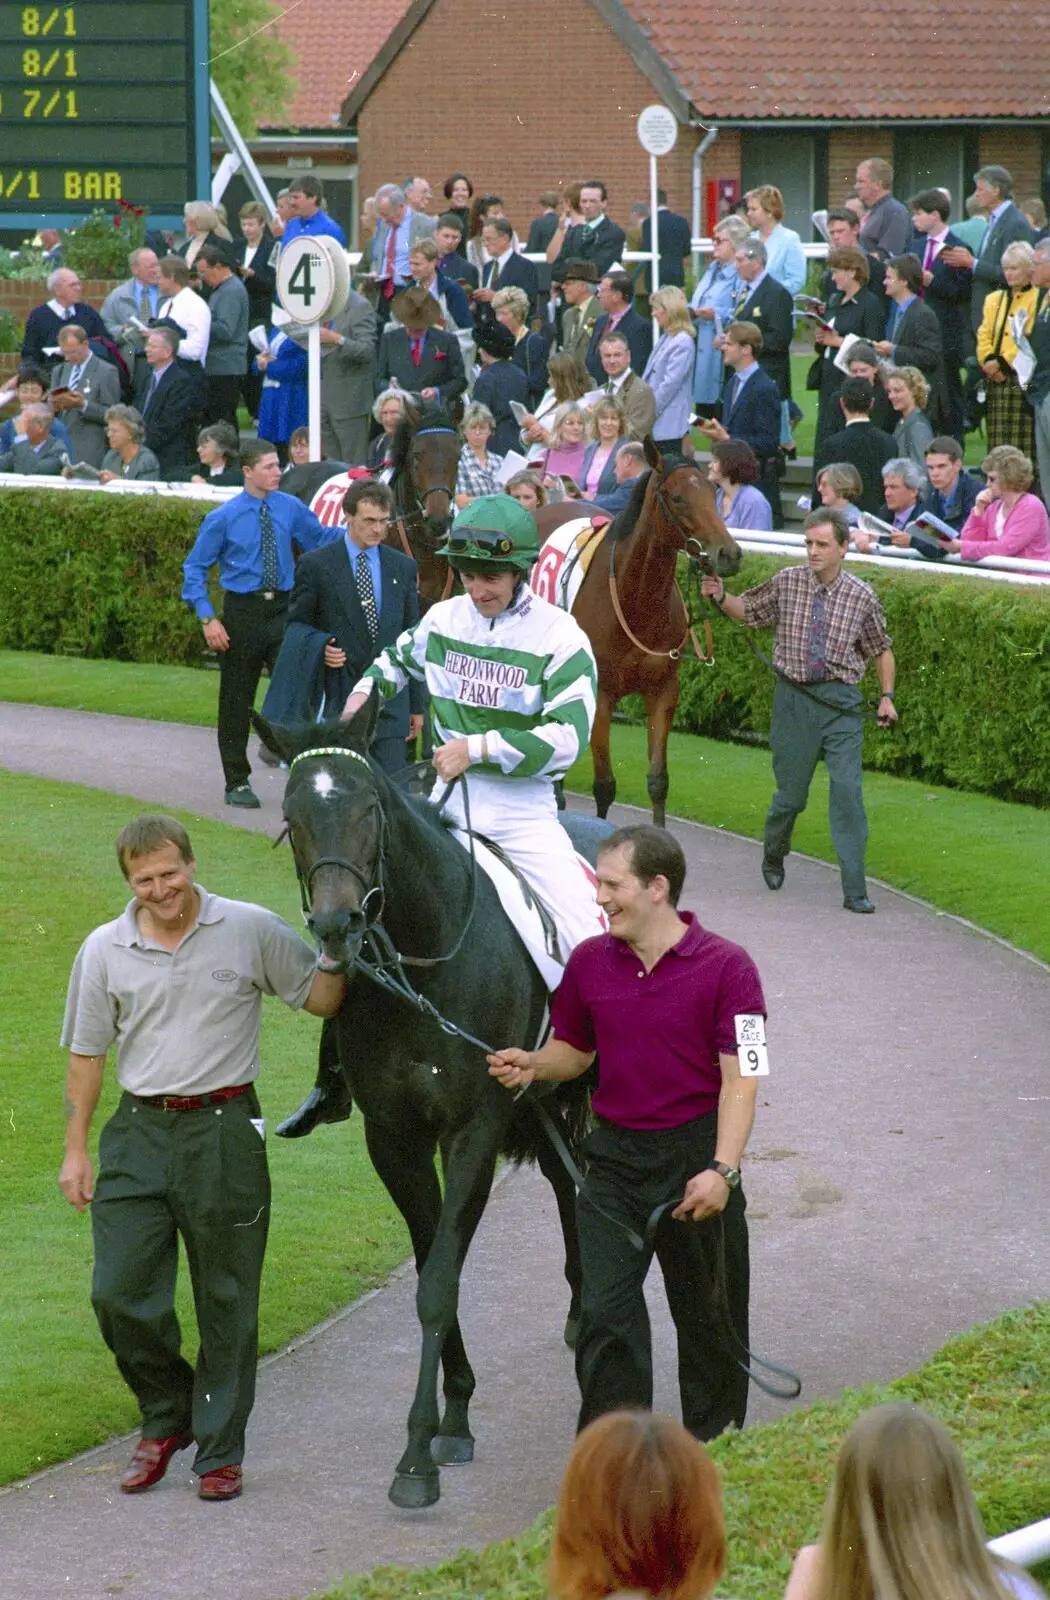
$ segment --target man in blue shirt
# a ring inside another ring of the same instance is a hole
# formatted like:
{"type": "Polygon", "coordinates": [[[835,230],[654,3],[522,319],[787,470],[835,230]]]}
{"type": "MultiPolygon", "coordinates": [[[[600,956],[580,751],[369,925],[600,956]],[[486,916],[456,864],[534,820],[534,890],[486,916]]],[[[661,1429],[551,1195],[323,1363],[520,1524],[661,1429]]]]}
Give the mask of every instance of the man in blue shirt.
{"type": "Polygon", "coordinates": [[[248,781],[251,769],[247,754],[251,709],[264,665],[273,671],[286,623],[288,601],[294,578],[293,540],[304,550],[314,550],[340,537],[339,528],[326,528],[300,500],[277,490],[281,471],[274,444],[258,438],[240,451],[245,491],[206,516],[184,565],[183,599],[194,608],[202,624],[206,645],[220,654],[218,742],[225,778],[225,802],[233,806],[259,809],[260,803],[248,781]],[[217,562],[225,596],[221,621],[215,616],[207,585],[209,569],[217,562]]]}
{"type": "Polygon", "coordinates": [[[308,173],[293,180],[289,188],[287,197],[294,214],[286,224],[282,238],[282,244],[287,246],[295,237],[325,235],[333,236],[342,247],[346,248],[346,232],[323,208],[323,187],[319,179],[308,173]]]}

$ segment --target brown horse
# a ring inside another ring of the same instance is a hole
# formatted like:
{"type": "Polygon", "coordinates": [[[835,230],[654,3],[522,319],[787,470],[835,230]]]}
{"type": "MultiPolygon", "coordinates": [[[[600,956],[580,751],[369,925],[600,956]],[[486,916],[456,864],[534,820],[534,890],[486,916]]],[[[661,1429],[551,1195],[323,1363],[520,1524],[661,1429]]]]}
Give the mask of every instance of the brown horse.
{"type": "MultiPolygon", "coordinates": [[[[687,610],[675,580],[677,556],[684,551],[704,569],[723,577],[737,573],[743,556],[716,511],[713,491],[701,471],[687,460],[666,463],[650,438],[644,445],[651,470],[639,477],[628,505],[612,521],[584,579],[572,612],[590,640],[598,664],[598,697],[591,742],[594,771],[593,791],[599,816],[606,817],[617,791],[610,755],[610,725],[615,706],[626,694],[641,693],[646,701],[649,757],[647,784],[655,824],[663,826],[668,789],[667,742],[679,692],[678,663],[691,638],[687,610]]],[[[541,545],[554,528],[587,512],[585,504],[561,503],[541,508],[536,515],[541,545]]]]}
{"type": "Polygon", "coordinates": [[[394,436],[391,453],[393,466],[391,485],[395,500],[395,516],[385,542],[416,560],[422,611],[451,592],[450,570],[446,559],[434,553],[445,540],[454,512],[454,496],[461,444],[449,410],[432,402],[408,403],[394,436]]]}

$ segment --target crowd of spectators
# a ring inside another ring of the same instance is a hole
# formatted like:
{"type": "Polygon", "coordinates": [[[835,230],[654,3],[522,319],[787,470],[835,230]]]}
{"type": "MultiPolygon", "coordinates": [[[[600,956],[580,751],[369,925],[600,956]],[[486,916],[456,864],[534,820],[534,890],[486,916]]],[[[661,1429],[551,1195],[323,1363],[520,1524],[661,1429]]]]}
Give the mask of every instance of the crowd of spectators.
{"type": "MultiPolygon", "coordinates": [[[[812,327],[815,355],[805,382],[817,397],[812,499],[880,517],[896,533],[905,510],[885,497],[886,464],[909,463],[921,479],[914,505],[943,518],[944,497],[927,468],[983,425],[989,452],[1010,445],[1029,462],[1035,497],[1050,474],[1050,246],[1041,202],[1014,203],[1009,171],[982,167],[956,227],[947,190],[927,187],[904,203],[889,163],[871,157],[857,167],[855,192],[826,214],[827,259],[815,295],[807,295],[807,259],[777,186],[759,184],[714,229],[713,250],[687,300],[691,229],[659,192],[656,219],[661,288],[624,255],[652,243],[652,219],[633,209],[624,228],[613,219],[605,182],[595,177],[538,195],[538,216],[516,227],[498,193],[477,193],[467,173],[451,173],[437,193],[424,176],[384,184],[363,204],[363,256],[348,305],[322,331],[322,450],[328,459],[389,473],[393,430],[407,394],[444,404],[465,433],[460,503],[528,467],[545,492],[621,505],[623,447],[652,435],[661,451],[693,455],[697,433],[737,451],[713,451],[710,475],[723,513],[756,528],[781,525],[781,484],[800,413],[792,385],[792,349],[802,321],[812,327]]],[[[321,180],[306,174],[280,193],[273,217],[255,201],[242,207],[234,240],[222,206],[198,201],[185,207],[185,238],[165,255],[144,247],[129,258],[129,276],[95,312],[74,272],[57,264],[48,281],[51,298],[27,320],[22,370],[7,388],[20,408],[1,441],[0,468],[47,473],[92,469],[122,476],[196,476],[199,430],[223,423],[234,430],[243,404],[287,464],[290,440],[307,418],[306,334],[276,302],[275,269],[282,245],[300,235],[346,236],[326,208],[321,180]],[[136,413],[141,449],[110,464],[109,411],[118,404],[136,413]],[[43,402],[53,410],[52,428],[34,445],[27,430],[28,406],[43,402]]],[[[967,490],[963,522],[977,513],[967,490]]],[[[222,470],[237,473],[235,450],[222,470]]]]}

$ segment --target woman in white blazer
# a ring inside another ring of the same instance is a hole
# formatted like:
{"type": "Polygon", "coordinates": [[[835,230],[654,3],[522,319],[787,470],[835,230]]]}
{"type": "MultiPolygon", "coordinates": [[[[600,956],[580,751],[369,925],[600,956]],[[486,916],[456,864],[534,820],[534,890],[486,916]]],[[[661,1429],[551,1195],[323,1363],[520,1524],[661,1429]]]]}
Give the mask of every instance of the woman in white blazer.
{"type": "Polygon", "coordinates": [[[689,430],[692,413],[692,381],[695,356],[695,333],[687,301],[681,288],[672,285],[653,294],[650,300],[653,315],[662,332],[646,365],[642,380],[653,390],[656,405],[656,414],[651,435],[658,448],[681,452],[684,434],[689,430]]]}

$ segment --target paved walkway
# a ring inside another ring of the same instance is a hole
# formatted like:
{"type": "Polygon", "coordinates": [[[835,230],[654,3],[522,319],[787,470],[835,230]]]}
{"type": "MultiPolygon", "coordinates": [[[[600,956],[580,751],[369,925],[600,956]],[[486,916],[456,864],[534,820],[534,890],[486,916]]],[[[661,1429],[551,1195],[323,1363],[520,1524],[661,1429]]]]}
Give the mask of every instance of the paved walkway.
{"type": "MultiPolygon", "coordinates": [[[[852,917],[842,910],[837,874],[820,863],[792,858],[786,888],[774,897],[761,885],[758,845],[712,828],[674,823],[690,862],[686,901],[712,927],[746,944],[760,964],[769,1005],[772,1076],[763,1086],[747,1175],[753,1250],[753,1338],[757,1351],[798,1368],[804,1379],[804,1401],[911,1370],[952,1333],[1045,1293],[1050,1271],[1044,1176],[1049,1097],[1042,1093],[1050,1010],[1047,968],[891,890],[875,888],[876,917],[852,917]]],[[[128,1445],[109,1446],[0,1495],[0,1600],[96,1600],[119,1593],[131,1600],[285,1600],[320,1590],[335,1576],[385,1563],[421,1564],[518,1532],[553,1501],[571,1439],[576,1397],[570,1356],[559,1339],[565,1308],[554,1206],[542,1179],[518,1171],[494,1193],[465,1270],[462,1304],[465,1331],[480,1383],[473,1411],[478,1453],[473,1467],[443,1470],[441,1503],[423,1514],[398,1513],[385,1499],[413,1386],[418,1342],[409,1272],[263,1368],[250,1434],[244,1499],[220,1510],[195,1500],[185,1456],[153,1494],[129,1500],[116,1490],[128,1445]]],[[[78,782],[276,832],[283,775],[259,770],[260,814],[225,812],[212,731],[0,704],[0,766],[78,782]]],[[[667,1316],[653,1287],[659,1407],[675,1411],[673,1352],[667,1316]]],[[[757,1395],[750,1416],[768,1419],[782,1409],[757,1395]]]]}

